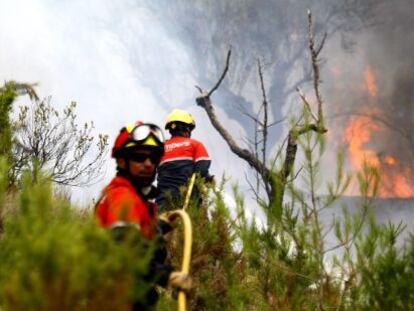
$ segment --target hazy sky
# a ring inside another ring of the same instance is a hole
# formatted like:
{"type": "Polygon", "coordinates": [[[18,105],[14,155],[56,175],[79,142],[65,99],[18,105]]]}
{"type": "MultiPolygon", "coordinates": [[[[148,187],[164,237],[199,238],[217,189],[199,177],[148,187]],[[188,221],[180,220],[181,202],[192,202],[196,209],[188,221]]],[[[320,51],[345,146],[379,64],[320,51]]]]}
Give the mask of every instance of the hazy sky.
{"type": "MultiPolygon", "coordinates": [[[[229,175],[233,170],[240,173],[240,167],[245,165],[229,153],[223,151],[226,146],[207,122],[201,122],[205,117],[204,111],[195,105],[188,106],[188,102],[193,103],[197,94],[191,74],[192,70],[186,51],[179,42],[170,38],[160,22],[149,10],[130,5],[134,1],[94,1],[0,0],[0,79],[39,83],[37,90],[41,97],[52,95],[52,103],[60,110],[71,101],[76,100],[79,122],[94,120],[97,132],[109,134],[111,145],[115,136],[123,125],[138,119],[163,125],[170,109],[178,107],[188,109],[196,117],[197,127],[193,136],[203,141],[209,150],[213,160],[212,173],[220,176],[225,168],[229,175]],[[163,94],[163,99],[157,98],[153,91],[163,94]],[[130,55],[134,55],[133,62],[130,55]],[[147,82],[154,81],[153,85],[147,82]]],[[[103,182],[93,186],[90,190],[74,189],[75,198],[82,200],[97,196],[104,183],[110,179],[114,171],[112,160],[108,160],[108,169],[103,182]]],[[[19,98],[18,103],[28,103],[28,98],[19,98]]],[[[224,120],[228,126],[236,126],[233,121],[224,120]]]]}

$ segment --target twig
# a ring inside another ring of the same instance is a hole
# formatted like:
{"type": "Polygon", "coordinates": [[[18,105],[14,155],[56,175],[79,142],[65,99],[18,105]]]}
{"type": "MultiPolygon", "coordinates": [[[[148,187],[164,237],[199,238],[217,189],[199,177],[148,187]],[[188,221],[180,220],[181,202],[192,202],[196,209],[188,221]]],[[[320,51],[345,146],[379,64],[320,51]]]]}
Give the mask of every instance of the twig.
{"type": "Polygon", "coordinates": [[[245,112],[240,112],[244,115],[249,118],[256,124],[258,124],[263,127],[263,123],[256,117],[255,117],[249,113],[245,112]]]}
{"type": "MultiPolygon", "coordinates": [[[[245,179],[254,195],[254,197],[255,197],[257,201],[258,199],[259,201],[260,197],[258,190],[256,192],[255,188],[248,178],[246,174],[245,175],[245,179]]],[[[259,189],[258,185],[257,188],[258,189],[259,189]]],[[[257,179],[258,181],[258,178],[257,179]]]]}
{"type": "Polygon", "coordinates": [[[268,127],[269,128],[280,123],[284,122],[286,118],[282,118],[282,119],[275,121],[269,124],[268,127]]]}
{"type": "Polygon", "coordinates": [[[316,50],[316,55],[318,56],[320,53],[325,43],[327,37],[327,33],[325,32],[322,39],[320,44],[318,48],[316,50]]]}
{"type": "Polygon", "coordinates": [[[195,88],[201,93],[199,94],[203,94],[203,91],[201,87],[197,85],[195,85],[195,88]]]}
{"type": "Polygon", "coordinates": [[[214,87],[208,92],[206,96],[209,97],[213,94],[213,93],[220,85],[224,79],[226,75],[229,68],[229,64],[231,55],[231,46],[230,49],[228,51],[226,61],[226,65],[224,70],[221,76],[214,87]]]}
{"type": "Polygon", "coordinates": [[[299,95],[302,100],[302,101],[309,111],[309,112],[311,116],[314,120],[316,122],[317,122],[317,118],[316,117],[313,113],[311,109],[310,105],[305,95],[299,87],[297,87],[296,90],[299,94],[299,95]]]}
{"type": "Polygon", "coordinates": [[[309,9],[308,14],[308,27],[309,45],[309,49],[311,53],[311,57],[313,70],[313,83],[315,94],[317,100],[318,106],[318,123],[323,123],[323,115],[322,104],[323,102],[321,94],[320,95],[319,85],[321,82],[320,80],[319,61],[318,57],[326,38],[326,35],[317,49],[315,49],[315,41],[313,29],[312,15],[309,9]]]}
{"type": "Polygon", "coordinates": [[[263,74],[261,64],[259,59],[258,62],[258,72],[260,80],[260,84],[262,93],[263,100],[262,104],[263,108],[263,121],[261,124],[263,128],[263,135],[262,154],[262,163],[265,164],[266,162],[266,151],[267,143],[268,113],[268,105],[265,88],[264,83],[263,74]]]}
{"type": "Polygon", "coordinates": [[[299,175],[302,170],[303,170],[303,166],[299,168],[295,175],[295,176],[292,177],[288,182],[290,183],[294,181],[299,175]]]}

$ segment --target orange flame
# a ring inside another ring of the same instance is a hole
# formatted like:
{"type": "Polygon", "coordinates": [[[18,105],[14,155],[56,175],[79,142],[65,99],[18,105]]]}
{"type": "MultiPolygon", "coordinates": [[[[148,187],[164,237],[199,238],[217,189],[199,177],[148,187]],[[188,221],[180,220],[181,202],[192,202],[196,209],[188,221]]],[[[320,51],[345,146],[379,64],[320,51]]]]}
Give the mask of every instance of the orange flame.
{"type": "Polygon", "coordinates": [[[375,151],[370,149],[365,149],[364,145],[370,141],[371,137],[371,131],[380,131],[380,126],[376,123],[372,121],[369,117],[365,116],[360,116],[358,117],[352,117],[345,131],[345,139],[348,145],[348,149],[353,167],[357,170],[361,170],[363,166],[364,161],[368,164],[372,166],[379,166],[380,162],[378,157],[375,151]]]}
{"type": "MultiPolygon", "coordinates": [[[[378,168],[381,174],[381,180],[379,188],[379,197],[414,197],[414,185],[412,180],[413,172],[409,166],[404,167],[397,158],[395,154],[393,155],[377,151],[372,143],[382,135],[386,134],[387,128],[381,123],[369,115],[376,115],[380,116],[383,113],[375,103],[378,92],[377,80],[374,70],[370,65],[365,67],[363,74],[363,89],[371,96],[371,100],[365,106],[364,112],[367,115],[351,117],[345,129],[344,138],[347,145],[350,158],[350,163],[354,171],[360,171],[365,163],[371,166],[378,168]]],[[[353,185],[351,192],[359,187],[353,185]]]]}
{"type": "Polygon", "coordinates": [[[345,140],[348,146],[348,152],[350,156],[351,164],[354,170],[358,171],[362,169],[364,162],[379,169],[381,173],[381,182],[379,192],[379,197],[414,197],[414,186],[410,181],[411,172],[409,168],[398,170],[397,166],[398,162],[397,158],[391,155],[380,156],[374,149],[371,149],[366,146],[370,141],[373,135],[385,130],[380,124],[368,116],[356,116],[351,118],[345,130],[345,140]]]}
{"type": "Polygon", "coordinates": [[[368,65],[365,69],[364,72],[364,76],[365,86],[371,96],[376,97],[378,92],[378,86],[377,88],[376,78],[374,72],[371,67],[371,66],[368,65]]]}
{"type": "Polygon", "coordinates": [[[385,156],[383,160],[387,165],[392,166],[396,165],[398,161],[397,160],[395,157],[388,155],[386,156],[385,156]]]}
{"type": "Polygon", "coordinates": [[[388,174],[382,177],[382,179],[387,178],[388,182],[382,184],[380,191],[380,196],[385,197],[400,197],[402,198],[413,197],[414,193],[413,189],[413,185],[409,183],[410,170],[404,170],[403,172],[399,172],[388,174]]]}

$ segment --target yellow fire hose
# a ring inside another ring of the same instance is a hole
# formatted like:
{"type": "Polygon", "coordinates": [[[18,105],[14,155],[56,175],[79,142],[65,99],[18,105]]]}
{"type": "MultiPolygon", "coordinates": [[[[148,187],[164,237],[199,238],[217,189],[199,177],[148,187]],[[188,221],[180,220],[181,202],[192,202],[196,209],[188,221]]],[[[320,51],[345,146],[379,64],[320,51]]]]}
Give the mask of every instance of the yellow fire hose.
{"type": "MultiPolygon", "coordinates": [[[[170,221],[174,221],[178,217],[180,217],[184,225],[184,243],[182,264],[181,271],[182,272],[188,275],[190,266],[191,255],[192,243],[192,226],[190,218],[186,211],[185,211],[188,207],[191,195],[195,181],[196,175],[193,173],[191,177],[185,200],[184,204],[182,209],[166,212],[163,216],[167,217],[170,221]]],[[[184,291],[179,291],[178,296],[178,311],[186,311],[186,295],[184,291]]]]}
{"type": "Polygon", "coordinates": [[[196,175],[194,172],[191,177],[189,185],[186,196],[185,201],[183,206],[183,210],[186,210],[188,207],[191,196],[195,181],[196,177],[196,175]]]}
{"type": "MultiPolygon", "coordinates": [[[[166,215],[170,220],[175,220],[177,216],[181,218],[183,222],[184,226],[184,245],[181,272],[188,274],[189,270],[191,257],[192,239],[192,228],[191,221],[187,213],[184,210],[180,209],[175,211],[167,212],[166,215]]],[[[184,291],[179,291],[178,296],[178,311],[186,311],[186,295],[184,291]]]]}

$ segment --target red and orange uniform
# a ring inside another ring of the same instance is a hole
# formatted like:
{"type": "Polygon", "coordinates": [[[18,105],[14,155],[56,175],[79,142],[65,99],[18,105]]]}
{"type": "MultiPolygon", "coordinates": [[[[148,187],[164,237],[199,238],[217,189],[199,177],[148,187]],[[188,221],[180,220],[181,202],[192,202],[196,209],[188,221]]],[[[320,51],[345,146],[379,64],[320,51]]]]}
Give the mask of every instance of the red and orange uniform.
{"type": "Polygon", "coordinates": [[[108,186],[103,190],[103,194],[96,206],[96,215],[101,225],[106,228],[112,228],[118,226],[116,225],[134,224],[138,225],[142,233],[146,238],[150,239],[154,237],[156,233],[157,217],[157,207],[154,203],[144,199],[135,189],[131,182],[123,176],[115,176],[108,186]]]}
{"type": "MultiPolygon", "coordinates": [[[[190,176],[194,173],[200,173],[201,177],[209,178],[209,169],[211,162],[209,155],[204,145],[199,141],[190,137],[178,136],[174,136],[165,141],[164,150],[164,154],[158,167],[157,186],[161,193],[165,193],[170,192],[173,197],[179,197],[179,187],[186,184],[190,176]]],[[[157,200],[163,199],[161,195],[157,200]]]]}

